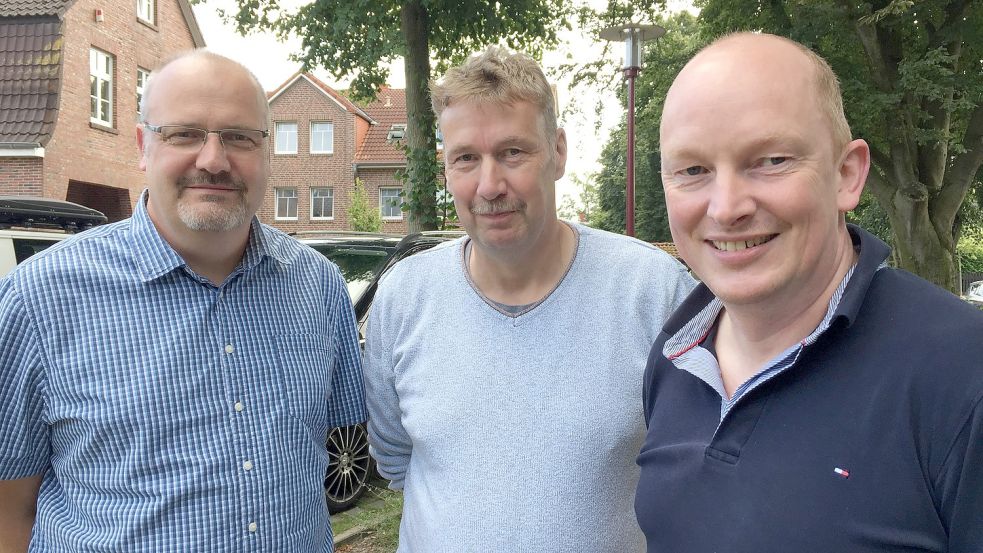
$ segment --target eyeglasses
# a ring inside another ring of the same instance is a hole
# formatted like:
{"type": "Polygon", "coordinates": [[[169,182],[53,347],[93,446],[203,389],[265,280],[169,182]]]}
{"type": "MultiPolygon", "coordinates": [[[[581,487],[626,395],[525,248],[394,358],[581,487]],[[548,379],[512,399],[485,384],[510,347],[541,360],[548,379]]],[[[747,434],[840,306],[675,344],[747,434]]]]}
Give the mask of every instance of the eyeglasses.
{"type": "Polygon", "coordinates": [[[148,130],[160,135],[162,142],[173,147],[190,151],[196,148],[201,148],[207,140],[208,135],[213,133],[218,135],[223,146],[227,149],[237,151],[252,151],[261,147],[269,134],[269,130],[237,129],[229,129],[209,130],[192,127],[173,125],[152,125],[144,122],[143,126],[148,130]]]}

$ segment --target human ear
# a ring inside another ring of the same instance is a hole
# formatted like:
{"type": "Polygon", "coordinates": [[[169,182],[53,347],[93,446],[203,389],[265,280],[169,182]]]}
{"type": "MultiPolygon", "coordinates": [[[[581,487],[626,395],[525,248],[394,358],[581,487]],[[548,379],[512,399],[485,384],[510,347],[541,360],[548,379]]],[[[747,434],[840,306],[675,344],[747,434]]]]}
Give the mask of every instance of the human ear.
{"type": "Polygon", "coordinates": [[[848,143],[843,149],[837,169],[837,207],[842,214],[854,209],[858,204],[870,169],[870,150],[868,144],[863,139],[857,139],[848,143]]]}

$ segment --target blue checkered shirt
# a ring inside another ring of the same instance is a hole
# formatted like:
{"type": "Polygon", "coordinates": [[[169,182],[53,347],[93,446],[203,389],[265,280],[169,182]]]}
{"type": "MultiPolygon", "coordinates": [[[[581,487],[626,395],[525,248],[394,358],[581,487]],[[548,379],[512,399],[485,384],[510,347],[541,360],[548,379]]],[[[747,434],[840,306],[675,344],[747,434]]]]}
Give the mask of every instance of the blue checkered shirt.
{"type": "Polygon", "coordinates": [[[216,286],[194,273],[154,229],[145,207],[143,195],[131,219],[99,227],[66,240],[25,262],[0,282],[0,480],[44,474],[30,552],[206,551],[211,552],[331,552],[334,546],[322,487],[328,460],[325,446],[328,429],[365,420],[359,348],[351,303],[339,270],[316,252],[254,219],[244,259],[222,285],[216,286]]]}

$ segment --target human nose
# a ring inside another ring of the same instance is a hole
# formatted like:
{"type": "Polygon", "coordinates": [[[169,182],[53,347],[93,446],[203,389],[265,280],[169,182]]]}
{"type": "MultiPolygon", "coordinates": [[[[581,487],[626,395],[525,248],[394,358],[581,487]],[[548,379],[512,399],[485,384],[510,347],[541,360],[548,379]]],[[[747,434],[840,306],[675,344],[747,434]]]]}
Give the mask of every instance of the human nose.
{"type": "Polygon", "coordinates": [[[492,200],[506,194],[506,182],[504,176],[498,163],[494,160],[486,159],[481,164],[478,177],[479,179],[477,190],[477,194],[484,199],[488,200],[492,200]]]}
{"type": "Polygon", "coordinates": [[[731,226],[741,223],[753,214],[755,207],[755,203],[745,180],[737,171],[718,171],[714,185],[710,188],[711,193],[707,210],[707,215],[720,226],[731,226]]]}
{"type": "Polygon", "coordinates": [[[230,170],[230,165],[225,148],[218,133],[209,132],[206,136],[200,150],[197,155],[196,166],[199,169],[214,174],[225,172],[230,170]]]}

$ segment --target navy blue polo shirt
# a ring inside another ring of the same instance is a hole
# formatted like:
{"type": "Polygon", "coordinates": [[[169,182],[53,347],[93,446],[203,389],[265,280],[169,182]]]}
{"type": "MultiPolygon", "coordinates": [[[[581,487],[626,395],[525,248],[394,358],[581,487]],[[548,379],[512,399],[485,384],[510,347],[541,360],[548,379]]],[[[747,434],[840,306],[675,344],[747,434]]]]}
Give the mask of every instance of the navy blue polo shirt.
{"type": "Polygon", "coordinates": [[[650,355],[645,377],[645,414],[648,431],[638,462],[642,470],[636,497],[636,512],[650,552],[935,552],[983,552],[983,314],[949,293],[906,272],[879,266],[889,251],[885,244],[861,229],[849,227],[860,248],[859,260],[824,330],[803,343],[787,366],[756,385],[723,411],[721,394],[703,378],[678,367],[664,355],[664,344],[709,305],[714,295],[703,285],[697,288],[666,324],[650,355]]]}

